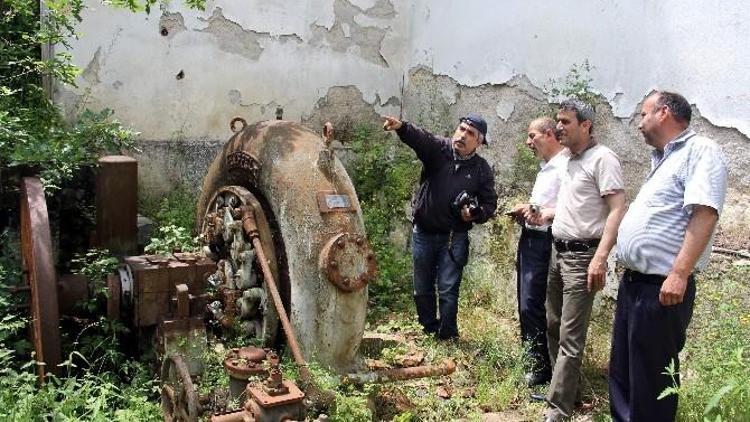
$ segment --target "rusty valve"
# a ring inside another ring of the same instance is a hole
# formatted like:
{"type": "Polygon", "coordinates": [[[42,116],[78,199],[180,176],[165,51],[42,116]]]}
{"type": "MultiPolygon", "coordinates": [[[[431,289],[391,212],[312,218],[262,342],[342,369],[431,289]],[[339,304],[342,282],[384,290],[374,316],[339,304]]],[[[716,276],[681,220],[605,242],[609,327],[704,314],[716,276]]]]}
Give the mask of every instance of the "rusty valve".
{"type": "Polygon", "coordinates": [[[256,347],[243,347],[241,348],[233,348],[228,352],[224,361],[224,366],[226,371],[230,378],[230,389],[231,397],[235,399],[242,398],[250,378],[254,376],[261,376],[268,373],[262,364],[267,355],[264,350],[256,347]]]}

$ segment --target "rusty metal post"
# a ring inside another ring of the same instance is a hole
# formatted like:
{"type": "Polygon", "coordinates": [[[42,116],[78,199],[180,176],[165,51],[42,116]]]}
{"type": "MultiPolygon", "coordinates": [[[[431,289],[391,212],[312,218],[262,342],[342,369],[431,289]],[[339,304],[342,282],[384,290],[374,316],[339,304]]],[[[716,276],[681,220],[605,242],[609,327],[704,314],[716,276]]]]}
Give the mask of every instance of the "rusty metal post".
{"type": "Polygon", "coordinates": [[[134,158],[125,156],[104,156],[98,160],[99,165],[96,183],[96,211],[97,215],[96,228],[96,246],[107,249],[115,255],[135,255],[137,251],[137,191],[138,163],[134,158]]]}

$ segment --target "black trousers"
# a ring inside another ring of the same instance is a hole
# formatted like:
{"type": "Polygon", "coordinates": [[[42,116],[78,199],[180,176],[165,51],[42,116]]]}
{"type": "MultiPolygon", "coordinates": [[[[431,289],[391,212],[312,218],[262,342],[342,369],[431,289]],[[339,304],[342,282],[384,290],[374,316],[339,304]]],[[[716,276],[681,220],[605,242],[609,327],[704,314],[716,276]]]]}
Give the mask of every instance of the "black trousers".
{"type": "Polygon", "coordinates": [[[552,236],[549,232],[535,231],[523,228],[519,242],[516,261],[518,310],[520,323],[522,340],[529,345],[529,356],[533,363],[533,371],[546,376],[551,374],[547,337],[547,325],[545,308],[548,270],[550,260],[552,236]]]}
{"type": "MultiPolygon", "coordinates": [[[[678,354],[685,344],[687,328],[692,316],[696,290],[694,276],[690,276],[683,300],[680,304],[665,307],[659,303],[659,293],[665,277],[644,274],[627,270],[623,276],[619,288],[613,334],[609,373],[610,410],[614,421],[674,421],[678,404],[677,395],[670,395],[660,400],[656,399],[665,389],[673,385],[673,379],[664,373],[667,366],[674,360],[675,371],[679,371],[678,354]]],[[[674,379],[679,385],[679,376],[674,379]]]]}

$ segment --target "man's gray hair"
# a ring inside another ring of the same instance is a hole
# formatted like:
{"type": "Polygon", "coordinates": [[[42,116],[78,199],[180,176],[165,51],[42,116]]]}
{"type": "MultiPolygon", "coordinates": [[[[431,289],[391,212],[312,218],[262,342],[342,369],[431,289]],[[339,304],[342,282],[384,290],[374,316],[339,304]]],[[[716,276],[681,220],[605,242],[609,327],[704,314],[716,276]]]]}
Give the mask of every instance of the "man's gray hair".
{"type": "Polygon", "coordinates": [[[574,98],[570,98],[563,101],[560,105],[561,110],[569,111],[573,111],[576,113],[576,117],[579,122],[584,122],[582,121],[589,120],[593,124],[595,116],[595,112],[592,106],[585,102],[574,98]]]}

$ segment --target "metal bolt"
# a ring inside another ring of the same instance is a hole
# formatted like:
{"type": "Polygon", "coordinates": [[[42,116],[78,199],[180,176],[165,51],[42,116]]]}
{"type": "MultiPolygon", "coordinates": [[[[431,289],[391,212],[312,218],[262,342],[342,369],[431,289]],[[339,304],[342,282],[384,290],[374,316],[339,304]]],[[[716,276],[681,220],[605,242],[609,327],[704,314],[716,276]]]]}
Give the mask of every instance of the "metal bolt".
{"type": "Polygon", "coordinates": [[[335,268],[339,265],[338,264],[337,262],[332,260],[332,261],[329,262],[329,267],[334,268],[335,268]]]}
{"type": "Polygon", "coordinates": [[[359,246],[362,246],[364,242],[362,238],[360,237],[359,236],[356,240],[356,244],[359,246]]]}
{"type": "Polygon", "coordinates": [[[351,281],[348,277],[343,279],[343,283],[346,285],[349,285],[351,281]]]}
{"type": "Polygon", "coordinates": [[[344,241],[342,239],[338,239],[340,240],[337,240],[336,244],[339,248],[343,248],[344,246],[344,241]]]}
{"type": "Polygon", "coordinates": [[[373,260],[375,258],[374,254],[370,253],[372,254],[368,254],[367,257],[368,260],[373,260]]]}

